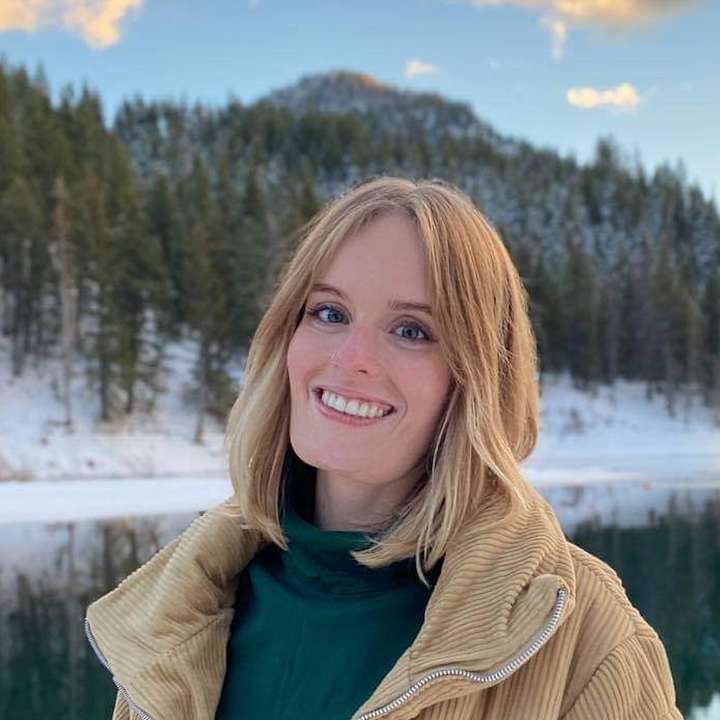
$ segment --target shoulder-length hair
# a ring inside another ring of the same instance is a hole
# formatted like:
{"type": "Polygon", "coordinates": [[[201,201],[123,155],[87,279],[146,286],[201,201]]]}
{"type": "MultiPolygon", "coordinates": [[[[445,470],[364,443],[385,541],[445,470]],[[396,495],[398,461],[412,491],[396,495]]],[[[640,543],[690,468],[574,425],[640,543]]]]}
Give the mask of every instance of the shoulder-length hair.
{"type": "Polygon", "coordinates": [[[362,183],[325,206],[301,231],[299,243],[281,272],[272,299],[253,336],[246,363],[243,387],[229,414],[225,438],[234,493],[227,510],[241,518],[244,527],[259,532],[263,539],[288,549],[279,519],[285,481],[293,452],[289,442],[290,392],[286,361],[287,349],[303,314],[307,297],[343,241],[379,215],[404,212],[420,229],[427,261],[430,301],[441,349],[452,372],[452,388],[425,459],[425,473],[396,515],[375,534],[368,549],[352,552],[358,562],[374,569],[413,556],[421,582],[428,584],[423,573],[434,566],[458,532],[490,502],[500,500],[508,505],[500,520],[507,520],[526,504],[528,487],[517,466],[535,447],[538,425],[538,403],[536,342],[528,315],[526,290],[498,232],[460,189],[445,181],[379,177],[362,183]]]}

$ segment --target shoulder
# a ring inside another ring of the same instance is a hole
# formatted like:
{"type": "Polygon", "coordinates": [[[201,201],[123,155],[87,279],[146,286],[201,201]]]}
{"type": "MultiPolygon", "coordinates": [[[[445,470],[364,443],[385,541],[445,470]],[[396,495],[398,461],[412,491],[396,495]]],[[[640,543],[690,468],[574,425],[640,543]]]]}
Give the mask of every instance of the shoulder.
{"type": "Polygon", "coordinates": [[[110,591],[93,601],[86,609],[86,633],[94,638],[116,674],[131,673],[134,667],[141,667],[177,647],[214,621],[227,618],[234,603],[239,574],[250,561],[262,543],[259,534],[245,527],[241,517],[235,514],[231,499],[211,508],[193,521],[182,533],[163,547],[110,591]]]}
{"type": "Polygon", "coordinates": [[[589,720],[600,715],[611,720],[671,719],[680,720],[681,716],[675,708],[675,692],[666,651],[659,636],[629,600],[620,577],[608,564],[574,544],[569,543],[576,579],[576,605],[568,629],[573,645],[571,667],[562,717],[568,720],[589,720]]]}
{"type": "Polygon", "coordinates": [[[618,642],[628,636],[637,632],[646,632],[649,626],[640,613],[630,602],[620,577],[612,567],[599,558],[569,541],[569,548],[575,572],[576,582],[576,610],[584,616],[587,624],[603,624],[609,643],[618,642]]]}

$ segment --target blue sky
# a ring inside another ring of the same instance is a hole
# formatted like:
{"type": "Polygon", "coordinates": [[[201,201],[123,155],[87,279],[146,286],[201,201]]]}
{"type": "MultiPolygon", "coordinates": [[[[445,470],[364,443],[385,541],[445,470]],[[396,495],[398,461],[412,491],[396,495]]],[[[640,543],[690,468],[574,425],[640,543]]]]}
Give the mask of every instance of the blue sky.
{"type": "Polygon", "coordinates": [[[138,93],[147,98],[175,98],[221,105],[231,94],[247,103],[306,74],[338,69],[361,71],[400,88],[437,91],[448,98],[470,102],[479,117],[502,133],[524,138],[540,147],[552,147],[583,162],[591,157],[598,136],[612,134],[631,158],[636,153],[649,171],[662,161],[683,161],[689,181],[698,181],[706,195],[720,200],[720,59],[720,2],[716,0],[364,0],[17,0],[0,0],[0,51],[11,65],[23,64],[31,70],[42,61],[56,97],[64,84],[86,82],[101,93],[108,118],[122,99],[138,93]]]}

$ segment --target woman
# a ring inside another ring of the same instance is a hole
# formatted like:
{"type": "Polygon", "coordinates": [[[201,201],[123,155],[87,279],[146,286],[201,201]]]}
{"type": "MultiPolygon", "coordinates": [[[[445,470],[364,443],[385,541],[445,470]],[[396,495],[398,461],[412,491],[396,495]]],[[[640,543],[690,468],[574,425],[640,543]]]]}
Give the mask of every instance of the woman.
{"type": "Polygon", "coordinates": [[[366,182],[326,207],[310,223],[252,340],[243,388],[231,412],[226,430],[234,495],[196,519],[184,533],[87,610],[86,629],[89,640],[119,687],[113,720],[262,718],[476,720],[631,720],[680,719],[666,653],[656,633],[629,602],[616,574],[599,560],[566,540],[548,503],[522,477],[517,466],[534,448],[538,424],[535,347],[523,285],[497,232],[459,189],[442,182],[381,178],[366,182]]]}

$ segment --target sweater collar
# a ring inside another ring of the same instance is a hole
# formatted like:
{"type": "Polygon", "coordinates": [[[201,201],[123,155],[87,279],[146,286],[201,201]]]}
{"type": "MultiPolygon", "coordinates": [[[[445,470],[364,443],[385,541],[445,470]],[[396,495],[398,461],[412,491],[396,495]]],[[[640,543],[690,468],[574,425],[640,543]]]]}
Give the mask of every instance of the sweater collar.
{"type": "MultiPolygon", "coordinates": [[[[87,607],[86,628],[117,681],[152,720],[166,720],[184,717],[188,700],[158,690],[158,682],[181,687],[195,687],[192,675],[203,667],[203,697],[194,697],[193,718],[212,718],[225,674],[224,661],[218,661],[208,670],[208,648],[224,657],[239,575],[263,544],[257,533],[242,528],[238,518],[227,513],[233,502],[232,496],[194,521],[184,532],[110,592],[87,607]]],[[[503,510],[500,503],[491,504],[478,520],[466,527],[447,550],[441,572],[426,609],[425,620],[415,639],[354,717],[383,706],[408,689],[407,685],[431,671],[449,666],[476,672],[490,670],[514,657],[542,627],[553,610],[559,589],[564,590],[566,599],[555,629],[565,621],[575,605],[575,578],[568,544],[550,506],[531,485],[524,483],[525,506],[511,522],[495,525],[503,510]]],[[[398,720],[408,711],[417,712],[422,703],[413,702],[388,715],[398,720]]],[[[455,696],[476,689],[472,682],[456,683],[455,696]]],[[[426,702],[437,694],[425,691],[426,702]]]]}

